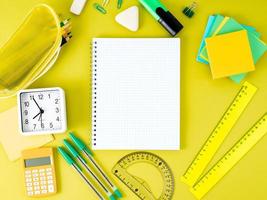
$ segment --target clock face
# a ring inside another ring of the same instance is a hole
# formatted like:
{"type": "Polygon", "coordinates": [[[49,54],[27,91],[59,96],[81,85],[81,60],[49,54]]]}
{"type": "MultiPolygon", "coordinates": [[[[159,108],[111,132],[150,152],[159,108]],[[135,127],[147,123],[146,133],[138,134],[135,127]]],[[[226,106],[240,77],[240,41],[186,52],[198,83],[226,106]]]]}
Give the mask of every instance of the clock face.
{"type": "Polygon", "coordinates": [[[25,90],[20,92],[18,97],[19,99],[19,114],[21,129],[22,133],[49,133],[64,132],[66,128],[65,102],[63,89],[58,88],[44,89],[25,90]]]}

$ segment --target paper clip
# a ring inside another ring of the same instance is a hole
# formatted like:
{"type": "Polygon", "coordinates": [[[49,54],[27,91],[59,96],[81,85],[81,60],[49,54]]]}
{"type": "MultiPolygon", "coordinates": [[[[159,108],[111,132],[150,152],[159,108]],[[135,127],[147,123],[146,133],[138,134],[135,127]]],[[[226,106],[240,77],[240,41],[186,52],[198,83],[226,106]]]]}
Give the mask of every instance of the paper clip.
{"type": "Polygon", "coordinates": [[[183,12],[187,17],[191,18],[194,14],[194,10],[197,6],[197,4],[198,3],[194,2],[188,7],[185,7],[183,11],[183,12]]]}
{"type": "Polygon", "coordinates": [[[117,3],[117,8],[120,9],[122,5],[123,1],[124,0],[118,0],[117,3]]]}
{"type": "Polygon", "coordinates": [[[110,0],[103,0],[102,5],[104,7],[106,7],[108,5],[109,1],[110,0]]]}
{"type": "Polygon", "coordinates": [[[104,7],[103,7],[99,4],[98,3],[94,3],[93,5],[95,9],[102,13],[102,14],[106,14],[107,12],[104,7]]]}

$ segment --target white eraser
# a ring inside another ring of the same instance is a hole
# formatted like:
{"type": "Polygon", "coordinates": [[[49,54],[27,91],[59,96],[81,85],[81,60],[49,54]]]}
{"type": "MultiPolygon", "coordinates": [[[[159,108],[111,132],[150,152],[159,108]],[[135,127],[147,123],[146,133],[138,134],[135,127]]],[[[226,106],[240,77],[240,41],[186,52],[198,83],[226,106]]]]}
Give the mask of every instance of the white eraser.
{"type": "Polygon", "coordinates": [[[81,15],[80,14],[83,9],[85,5],[87,0],[74,0],[71,6],[70,11],[75,14],[77,15],[81,15]]]}

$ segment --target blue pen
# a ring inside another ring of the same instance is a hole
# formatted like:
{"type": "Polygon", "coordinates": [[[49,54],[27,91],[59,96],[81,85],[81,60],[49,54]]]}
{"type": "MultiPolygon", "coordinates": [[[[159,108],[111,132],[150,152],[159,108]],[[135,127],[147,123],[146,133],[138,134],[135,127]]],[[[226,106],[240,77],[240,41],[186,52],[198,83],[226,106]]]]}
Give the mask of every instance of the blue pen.
{"type": "Polygon", "coordinates": [[[102,169],[101,168],[96,162],[94,159],[93,154],[86,146],[83,142],[72,133],[69,133],[70,137],[74,143],[78,148],[78,149],[82,151],[84,155],[88,157],[88,158],[101,175],[102,177],[112,189],[115,195],[119,198],[123,197],[122,196],[121,192],[118,189],[109,179],[102,169]]]}

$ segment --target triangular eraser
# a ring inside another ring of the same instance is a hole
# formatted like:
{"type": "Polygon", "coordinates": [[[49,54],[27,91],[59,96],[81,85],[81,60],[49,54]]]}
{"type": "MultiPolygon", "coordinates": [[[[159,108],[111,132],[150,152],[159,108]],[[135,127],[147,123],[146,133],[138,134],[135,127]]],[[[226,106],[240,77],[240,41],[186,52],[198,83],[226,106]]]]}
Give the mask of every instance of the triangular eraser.
{"type": "Polygon", "coordinates": [[[139,27],[139,10],[137,6],[133,6],[125,10],[118,14],[115,18],[116,21],[123,26],[132,31],[137,31],[139,27]]]}

